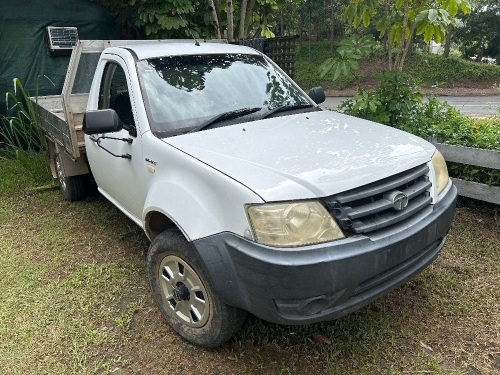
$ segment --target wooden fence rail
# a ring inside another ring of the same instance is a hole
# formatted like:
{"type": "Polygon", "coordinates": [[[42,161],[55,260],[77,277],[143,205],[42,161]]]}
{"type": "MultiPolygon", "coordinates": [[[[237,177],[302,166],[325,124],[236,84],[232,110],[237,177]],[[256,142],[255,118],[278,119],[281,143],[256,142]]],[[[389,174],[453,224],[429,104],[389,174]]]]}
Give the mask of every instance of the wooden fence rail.
{"type": "MultiPolygon", "coordinates": [[[[446,161],[500,170],[500,154],[498,151],[478,149],[460,146],[455,146],[432,142],[443,155],[446,161]]],[[[500,205],[500,187],[494,186],[452,178],[453,182],[457,188],[459,195],[476,199],[500,205]]]]}

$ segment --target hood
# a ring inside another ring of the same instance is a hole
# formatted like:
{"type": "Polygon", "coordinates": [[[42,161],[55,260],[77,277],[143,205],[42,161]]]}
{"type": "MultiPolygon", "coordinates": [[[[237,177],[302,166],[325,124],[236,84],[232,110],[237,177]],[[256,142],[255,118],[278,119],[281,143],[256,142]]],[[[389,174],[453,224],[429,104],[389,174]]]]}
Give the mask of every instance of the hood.
{"type": "Polygon", "coordinates": [[[429,161],[435,149],[433,145],[417,137],[402,131],[372,122],[330,111],[318,111],[249,122],[192,133],[165,139],[163,141],[200,160],[251,189],[265,201],[280,201],[324,197],[358,187],[398,173],[429,161]]]}

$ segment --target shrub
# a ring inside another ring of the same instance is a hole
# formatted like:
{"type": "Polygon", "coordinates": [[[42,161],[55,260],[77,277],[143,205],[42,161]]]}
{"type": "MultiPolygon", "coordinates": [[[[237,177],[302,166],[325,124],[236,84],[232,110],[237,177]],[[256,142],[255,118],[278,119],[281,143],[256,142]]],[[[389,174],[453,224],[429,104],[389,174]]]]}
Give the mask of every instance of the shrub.
{"type": "Polygon", "coordinates": [[[3,153],[5,157],[17,159],[36,185],[48,184],[51,180],[46,141],[43,132],[37,122],[37,117],[35,109],[28,94],[20,81],[17,77],[14,81],[14,90],[6,94],[8,113],[13,113],[13,115],[1,117],[0,130],[0,137],[4,139],[5,147],[3,153]],[[16,94],[19,89],[20,97],[16,94]]]}
{"type": "Polygon", "coordinates": [[[492,79],[500,81],[500,67],[495,65],[481,64],[455,57],[445,58],[443,56],[428,54],[413,54],[407,61],[404,69],[415,77],[419,77],[424,84],[440,84],[444,83],[451,85],[457,82],[484,81],[492,79]]]}
{"type": "Polygon", "coordinates": [[[406,74],[401,72],[385,72],[379,75],[379,87],[373,92],[360,89],[354,97],[354,98],[343,103],[341,107],[345,112],[355,116],[386,124],[397,127],[403,127],[406,123],[410,123],[421,111],[423,104],[421,95],[418,91],[418,86],[414,80],[406,74]]]}

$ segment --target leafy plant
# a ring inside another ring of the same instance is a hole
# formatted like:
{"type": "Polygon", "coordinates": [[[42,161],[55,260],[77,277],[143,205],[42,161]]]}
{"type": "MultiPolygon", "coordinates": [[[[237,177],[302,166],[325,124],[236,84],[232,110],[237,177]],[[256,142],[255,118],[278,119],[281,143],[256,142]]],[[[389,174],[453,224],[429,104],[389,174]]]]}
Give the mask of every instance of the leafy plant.
{"type": "Polygon", "coordinates": [[[28,95],[19,79],[14,78],[14,91],[6,92],[7,112],[16,114],[9,116],[2,116],[3,128],[0,133],[4,139],[7,146],[7,152],[16,154],[17,150],[22,149],[28,151],[38,151],[46,148],[43,133],[36,123],[36,113],[33,105],[28,95]],[[17,89],[21,94],[21,100],[17,95],[17,89]]]}
{"type": "Polygon", "coordinates": [[[359,36],[354,35],[347,39],[342,40],[333,57],[331,57],[325,60],[318,70],[321,78],[329,75],[334,82],[340,78],[350,78],[355,77],[358,81],[358,87],[359,85],[359,80],[355,73],[359,68],[359,60],[370,53],[376,44],[372,36],[371,35],[359,36]]]}
{"type": "Polygon", "coordinates": [[[344,51],[347,53],[358,55],[363,57],[369,55],[372,51],[376,44],[373,37],[370,35],[362,35],[358,36],[354,35],[349,38],[345,39],[341,41],[337,50],[339,53],[344,51]]]}
{"type": "Polygon", "coordinates": [[[340,108],[345,112],[358,117],[377,122],[386,123],[389,121],[389,114],[385,111],[381,101],[377,98],[376,93],[367,91],[359,88],[356,95],[351,99],[341,104],[340,108]]]}
{"type": "Polygon", "coordinates": [[[402,72],[389,72],[382,73],[379,77],[379,86],[376,91],[370,92],[359,89],[355,97],[345,102],[341,105],[341,109],[352,115],[394,126],[400,126],[417,115],[422,105],[422,97],[418,90],[418,86],[414,79],[402,72]]]}
{"type": "Polygon", "coordinates": [[[14,78],[14,90],[6,93],[7,112],[14,115],[2,116],[0,128],[0,135],[3,139],[5,144],[5,149],[4,153],[7,158],[13,158],[17,159],[24,169],[31,177],[35,184],[44,184],[50,181],[47,146],[43,132],[37,122],[37,114],[35,108],[21,82],[18,78],[14,78]],[[18,98],[18,90],[21,94],[18,98]]]}

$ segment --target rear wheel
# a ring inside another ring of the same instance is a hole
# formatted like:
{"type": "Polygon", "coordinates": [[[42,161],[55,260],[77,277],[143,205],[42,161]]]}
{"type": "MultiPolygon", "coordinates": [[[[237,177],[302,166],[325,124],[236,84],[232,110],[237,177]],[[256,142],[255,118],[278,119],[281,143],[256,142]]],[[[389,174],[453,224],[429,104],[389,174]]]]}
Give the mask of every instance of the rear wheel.
{"type": "Polygon", "coordinates": [[[64,171],[60,155],[56,154],[54,157],[54,162],[58,180],[60,187],[60,192],[62,196],[65,200],[72,201],[76,201],[85,198],[86,194],[85,183],[85,179],[83,175],[81,175],[66,177],[64,171]]]}
{"type": "Polygon", "coordinates": [[[237,308],[224,304],[214,292],[208,280],[206,273],[193,248],[177,230],[167,230],[154,239],[150,247],[147,263],[148,276],[154,298],[163,316],[176,332],[189,341],[197,345],[209,348],[219,346],[231,338],[241,328],[247,313],[237,308]]]}

